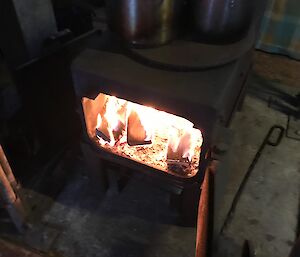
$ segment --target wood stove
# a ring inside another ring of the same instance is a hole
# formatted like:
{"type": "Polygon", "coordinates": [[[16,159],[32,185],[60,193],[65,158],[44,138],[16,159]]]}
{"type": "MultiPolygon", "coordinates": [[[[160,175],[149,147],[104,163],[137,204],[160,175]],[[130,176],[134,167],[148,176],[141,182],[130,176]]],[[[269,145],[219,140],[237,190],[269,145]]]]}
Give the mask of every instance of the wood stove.
{"type": "MultiPolygon", "coordinates": [[[[181,195],[188,192],[187,206],[194,206],[187,212],[193,212],[196,216],[201,184],[206,170],[212,159],[211,155],[212,149],[216,148],[218,131],[229,124],[233,115],[243,98],[246,82],[251,65],[251,49],[231,63],[214,68],[202,70],[184,71],[161,69],[136,61],[122,51],[105,48],[89,49],[82,52],[73,63],[72,68],[73,79],[83,126],[83,143],[88,154],[124,169],[129,169],[131,173],[135,171],[145,178],[174,193],[181,195]]],[[[96,172],[101,173],[100,168],[96,172]]]]}

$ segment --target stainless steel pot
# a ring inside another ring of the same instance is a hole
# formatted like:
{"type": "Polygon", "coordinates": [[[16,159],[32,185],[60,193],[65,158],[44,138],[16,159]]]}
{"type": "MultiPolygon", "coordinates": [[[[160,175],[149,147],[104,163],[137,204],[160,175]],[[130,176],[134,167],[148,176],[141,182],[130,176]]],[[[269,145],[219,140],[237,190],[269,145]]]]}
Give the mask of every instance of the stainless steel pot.
{"type": "Polygon", "coordinates": [[[217,43],[223,43],[235,41],[242,38],[246,33],[250,27],[254,10],[254,0],[190,0],[190,6],[192,21],[192,23],[196,38],[206,41],[217,43]]]}
{"type": "Polygon", "coordinates": [[[128,43],[135,46],[143,47],[156,46],[165,44],[172,40],[178,32],[178,28],[184,0],[107,0],[107,4],[108,23],[111,30],[116,33],[124,40],[128,43]]]}

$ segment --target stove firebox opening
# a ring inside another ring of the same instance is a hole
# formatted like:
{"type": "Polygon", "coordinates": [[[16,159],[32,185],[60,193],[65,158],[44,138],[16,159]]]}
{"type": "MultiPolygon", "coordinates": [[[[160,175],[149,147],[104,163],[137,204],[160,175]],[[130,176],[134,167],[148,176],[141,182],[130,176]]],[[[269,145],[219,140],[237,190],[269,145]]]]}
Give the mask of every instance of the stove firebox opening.
{"type": "Polygon", "coordinates": [[[102,150],[130,159],[161,171],[166,172],[179,177],[192,177],[197,174],[199,165],[201,148],[203,140],[201,131],[195,128],[193,123],[181,117],[143,105],[138,104],[112,96],[101,93],[94,99],[82,97],[82,103],[87,132],[88,135],[94,144],[102,150]]]}

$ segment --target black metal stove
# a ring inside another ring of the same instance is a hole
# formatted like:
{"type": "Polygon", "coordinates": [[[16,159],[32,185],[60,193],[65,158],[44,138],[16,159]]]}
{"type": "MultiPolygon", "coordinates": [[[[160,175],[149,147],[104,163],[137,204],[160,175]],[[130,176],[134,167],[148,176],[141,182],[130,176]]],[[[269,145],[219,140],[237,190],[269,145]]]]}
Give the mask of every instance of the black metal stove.
{"type": "MultiPolygon", "coordinates": [[[[182,71],[156,67],[130,57],[127,51],[111,49],[107,45],[101,49],[88,49],[81,53],[73,63],[72,67],[73,79],[80,109],[83,127],[83,150],[91,165],[93,179],[107,177],[111,179],[111,168],[107,175],[100,174],[100,164],[103,172],[103,166],[111,165],[127,174],[135,174],[173,193],[183,196],[183,210],[194,222],[197,215],[197,208],[199,201],[200,188],[204,177],[205,171],[210,165],[212,160],[212,152],[216,147],[219,130],[228,126],[236,110],[242,102],[245,93],[247,77],[251,68],[251,48],[236,59],[227,64],[213,68],[204,70],[182,71]],[[110,95],[146,106],[150,106],[156,109],[185,118],[192,122],[196,128],[202,130],[203,142],[201,149],[199,169],[195,176],[179,176],[153,168],[122,156],[116,155],[103,149],[97,145],[89,134],[82,105],[82,98],[93,100],[101,93],[110,95]]],[[[116,181],[111,183],[117,185],[116,181]]]]}

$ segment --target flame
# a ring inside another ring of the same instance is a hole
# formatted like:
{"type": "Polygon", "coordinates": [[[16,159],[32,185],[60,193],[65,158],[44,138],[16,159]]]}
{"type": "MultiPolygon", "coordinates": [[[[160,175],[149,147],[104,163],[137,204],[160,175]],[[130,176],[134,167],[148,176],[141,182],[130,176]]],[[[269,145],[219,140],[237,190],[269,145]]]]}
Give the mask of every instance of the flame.
{"type": "Polygon", "coordinates": [[[100,113],[98,113],[97,118],[97,122],[96,129],[103,129],[107,130],[109,141],[104,140],[103,138],[99,137],[99,143],[102,145],[110,144],[108,145],[113,146],[116,144],[116,141],[114,133],[121,129],[122,119],[121,115],[119,111],[126,102],[125,100],[119,99],[113,96],[107,96],[107,99],[105,107],[105,111],[103,116],[102,118],[100,113]],[[101,125],[103,124],[103,120],[105,121],[106,127],[102,128],[101,125]]]}
{"type": "Polygon", "coordinates": [[[100,114],[98,114],[97,117],[97,122],[96,129],[99,129],[100,128],[102,123],[102,119],[100,114]]]}
{"type": "MultiPolygon", "coordinates": [[[[138,115],[142,125],[145,129],[146,135],[145,141],[150,141],[158,128],[165,127],[170,127],[169,146],[173,152],[182,152],[182,158],[188,158],[191,162],[191,159],[194,154],[194,139],[198,137],[202,138],[201,131],[193,128],[194,124],[186,119],[161,111],[155,109],[151,107],[145,106],[130,102],[128,102],[126,118],[131,111],[135,111],[138,115]]],[[[113,132],[118,130],[122,119],[120,114],[118,111],[127,101],[119,99],[114,96],[107,96],[107,101],[105,111],[103,117],[107,122],[107,128],[109,135],[110,142],[104,140],[100,138],[99,141],[101,145],[108,144],[113,147],[116,143],[113,132]]],[[[100,128],[103,120],[100,113],[97,114],[97,124],[96,129],[100,128]]],[[[124,136],[120,139],[123,144],[125,139],[124,136]]]]}
{"type": "MultiPolygon", "coordinates": [[[[108,123],[108,127],[109,127],[111,131],[117,130],[120,119],[120,118],[117,112],[119,105],[118,99],[116,97],[112,96],[108,98],[108,99],[106,107],[106,112],[104,115],[104,116],[108,123]]],[[[111,139],[112,141],[112,138],[111,139]]]]}
{"type": "MultiPolygon", "coordinates": [[[[111,149],[116,148],[123,144],[128,145],[127,140],[127,132],[128,118],[131,112],[135,112],[137,115],[140,122],[138,124],[143,127],[145,134],[144,142],[151,141],[153,145],[149,144],[147,146],[153,149],[158,142],[162,146],[161,140],[165,140],[164,147],[157,153],[156,158],[159,159],[164,159],[165,162],[170,161],[180,162],[188,160],[190,163],[194,161],[195,153],[199,154],[200,148],[203,141],[202,135],[200,130],[195,128],[193,123],[186,119],[172,114],[157,110],[151,107],[141,105],[111,96],[106,95],[105,102],[103,99],[103,104],[97,115],[96,129],[102,132],[103,136],[97,135],[99,144],[104,147],[111,149]]],[[[146,144],[141,144],[137,147],[142,147],[146,148],[146,144]]],[[[135,146],[130,145],[129,147],[134,148],[135,146]]]]}
{"type": "MultiPolygon", "coordinates": [[[[102,118],[100,114],[97,115],[97,120],[96,129],[100,130],[99,129],[101,128],[102,122],[102,118]]],[[[103,145],[107,144],[108,142],[104,140],[104,139],[99,136],[97,136],[98,139],[100,144],[103,145]]]]}
{"type": "Polygon", "coordinates": [[[182,141],[182,145],[181,145],[183,149],[182,154],[182,158],[186,158],[191,162],[194,155],[196,140],[196,138],[201,138],[201,145],[203,140],[202,137],[202,135],[200,131],[195,129],[191,129],[191,130],[186,131],[184,135],[182,137],[180,141],[181,143],[182,141]]]}
{"type": "Polygon", "coordinates": [[[187,126],[180,129],[176,129],[174,128],[170,131],[168,145],[168,154],[167,158],[173,160],[188,159],[190,163],[191,162],[193,157],[195,154],[195,148],[197,144],[201,146],[203,142],[201,131],[190,126],[187,126]]]}
{"type": "Polygon", "coordinates": [[[131,110],[135,111],[138,115],[142,125],[146,133],[146,136],[145,141],[150,141],[152,138],[156,128],[155,124],[157,120],[157,110],[151,107],[143,106],[138,104],[130,103],[129,106],[129,110],[131,110]]]}
{"type": "Polygon", "coordinates": [[[178,135],[178,130],[173,128],[170,132],[169,137],[168,146],[174,154],[175,152],[176,154],[180,141],[180,137],[178,135]]]}

